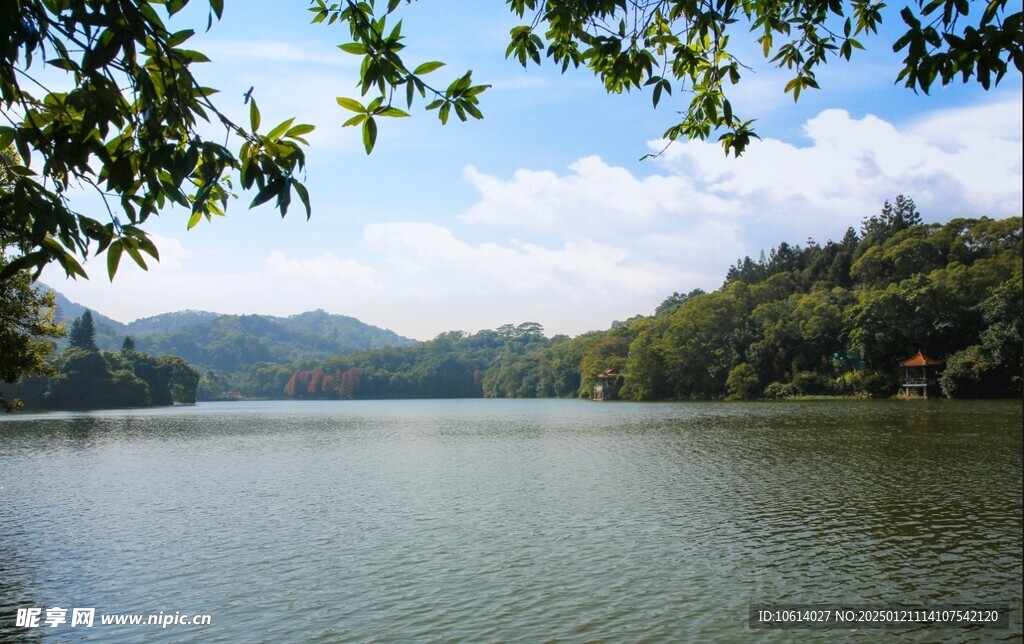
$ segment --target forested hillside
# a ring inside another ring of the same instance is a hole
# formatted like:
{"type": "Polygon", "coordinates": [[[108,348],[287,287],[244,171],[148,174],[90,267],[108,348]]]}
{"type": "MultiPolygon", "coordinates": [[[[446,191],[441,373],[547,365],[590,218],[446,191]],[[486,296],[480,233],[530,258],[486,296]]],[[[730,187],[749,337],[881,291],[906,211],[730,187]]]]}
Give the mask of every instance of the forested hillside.
{"type": "Polygon", "coordinates": [[[141,350],[178,355],[201,368],[222,371],[240,371],[261,362],[292,364],[306,360],[323,358],[333,354],[345,354],[393,345],[407,345],[415,342],[388,331],[364,324],[355,319],[316,311],[285,318],[257,315],[221,315],[169,332],[144,332],[134,336],[141,350]]]}
{"type": "MultiPolygon", "coordinates": [[[[126,337],[131,337],[138,351],[179,356],[203,372],[199,395],[206,399],[226,397],[281,397],[286,383],[298,364],[385,347],[414,345],[416,341],[346,316],[331,314],[319,310],[286,317],[255,315],[226,315],[204,311],[181,311],[144,318],[125,324],[97,313],[91,314],[95,322],[95,343],[100,350],[115,351],[120,349],[126,337]]],[[[54,290],[57,305],[55,319],[67,326],[86,311],[85,307],[69,300],[54,290]]],[[[61,340],[58,348],[67,346],[67,340],[61,340]]]]}
{"type": "Polygon", "coordinates": [[[598,372],[612,368],[625,374],[622,397],[635,400],[744,399],[806,395],[889,396],[898,390],[898,363],[921,350],[948,363],[940,382],[945,395],[993,397],[1021,395],[1022,220],[957,219],[944,224],[923,224],[912,200],[901,197],[837,242],[782,243],[757,259],[742,257],[728,272],[723,286],[712,294],[696,290],[668,297],[652,316],[637,316],[606,331],[573,338],[545,338],[539,324],[527,323],[471,334],[452,332],[422,344],[335,357],[292,373],[285,389],[289,398],[513,397],[590,396],[598,372]]]}
{"type": "Polygon", "coordinates": [[[200,374],[180,357],[169,355],[154,356],[137,350],[130,339],[125,339],[120,351],[102,351],[96,344],[97,332],[93,314],[86,309],[80,317],[74,319],[67,334],[67,347],[53,357],[46,374],[26,377],[11,385],[0,383],[0,391],[5,399],[12,400],[30,410],[47,409],[90,409],[161,406],[177,403],[195,403],[200,374]]]}

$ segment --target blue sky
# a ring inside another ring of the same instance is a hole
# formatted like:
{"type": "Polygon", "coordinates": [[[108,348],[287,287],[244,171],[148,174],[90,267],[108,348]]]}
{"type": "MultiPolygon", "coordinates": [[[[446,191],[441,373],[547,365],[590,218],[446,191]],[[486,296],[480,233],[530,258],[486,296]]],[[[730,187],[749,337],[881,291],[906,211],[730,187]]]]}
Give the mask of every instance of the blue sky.
{"type": "MultiPolygon", "coordinates": [[[[440,59],[449,65],[433,74],[442,86],[466,69],[493,88],[480,97],[485,120],[440,125],[432,112],[383,123],[375,152],[367,157],[357,129],[340,127],[349,115],[335,103],[336,96],[354,96],[359,60],[335,48],[348,39],[343,27],[311,26],[304,0],[229,0],[223,20],[206,33],[204,3],[197,1],[172,26],[199,30],[191,45],[213,59],[196,70],[202,83],[222,90],[217,103],[244,123],[243,93],[252,85],[266,124],[292,118],[314,124],[306,181],[312,195],[313,215],[309,222],[298,209],[283,219],[270,206],[248,211],[246,195],[230,206],[228,216],[186,232],[187,212],[169,211],[150,223],[163,260],[145,273],[126,262],[112,284],[107,280],[103,260],[86,263],[91,280],[70,281],[51,267],[42,280],[84,305],[122,321],[183,309],[287,315],[320,308],[426,340],[448,330],[471,331],[525,321],[540,322],[549,333],[580,334],[653,309],[671,292],[718,288],[730,264],[783,242],[837,239],[900,193],[913,197],[926,221],[1022,215],[1021,75],[1012,71],[995,91],[957,84],[920,96],[894,84],[902,57],[892,54],[885,29],[848,63],[835,61],[818,73],[822,90],[804,93],[796,104],[782,91],[787,77],[752,52],[741,60],[754,68],[732,94],[735,111],[756,120],[761,137],[740,160],[724,156],[717,142],[677,142],[656,160],[639,158],[664,146],[659,139],[685,98],[668,98],[652,110],[649,93],[609,96],[585,69],[561,75],[553,65],[525,69],[503,58],[509,29],[518,22],[498,0],[452,0],[416,3],[401,10],[409,63],[440,59]]],[[[77,203],[84,210],[103,207],[89,194],[77,203]]]]}

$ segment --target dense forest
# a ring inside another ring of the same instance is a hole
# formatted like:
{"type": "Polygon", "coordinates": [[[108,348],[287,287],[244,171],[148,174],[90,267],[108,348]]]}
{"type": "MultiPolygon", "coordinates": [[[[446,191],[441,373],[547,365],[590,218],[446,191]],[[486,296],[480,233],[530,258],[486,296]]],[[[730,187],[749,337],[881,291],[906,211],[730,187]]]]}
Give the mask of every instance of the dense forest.
{"type": "Polygon", "coordinates": [[[590,396],[598,373],[612,368],[625,376],[620,397],[632,400],[746,399],[818,395],[884,397],[898,392],[898,363],[920,350],[947,363],[940,379],[943,394],[954,397],[1020,396],[1022,392],[1022,220],[956,219],[944,224],[923,224],[912,200],[902,196],[836,242],[782,243],[757,259],[742,258],[728,270],[723,287],[709,294],[699,290],[670,296],[649,316],[638,315],[603,332],[546,338],[539,323],[524,323],[476,333],[450,332],[422,344],[366,351],[302,366],[287,377],[284,394],[295,399],[331,399],[590,396]]]}
{"type": "Polygon", "coordinates": [[[131,337],[125,337],[120,351],[100,351],[96,343],[96,331],[92,313],[87,310],[70,324],[67,347],[53,357],[47,375],[23,378],[16,384],[3,387],[4,398],[18,401],[28,409],[89,409],[156,406],[195,402],[200,374],[180,357],[171,355],[154,356],[137,350],[131,337]]]}

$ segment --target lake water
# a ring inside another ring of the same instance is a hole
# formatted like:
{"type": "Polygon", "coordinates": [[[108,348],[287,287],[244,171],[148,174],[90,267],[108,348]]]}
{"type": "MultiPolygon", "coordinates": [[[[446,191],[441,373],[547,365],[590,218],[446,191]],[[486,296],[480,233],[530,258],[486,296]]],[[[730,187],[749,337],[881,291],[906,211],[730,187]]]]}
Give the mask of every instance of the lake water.
{"type": "Polygon", "coordinates": [[[55,641],[503,641],[804,641],[885,637],[899,641],[1020,641],[1022,597],[1022,411],[1020,402],[936,401],[636,404],[575,401],[459,401],[214,403],[182,408],[0,417],[0,640],[55,641]],[[1010,607],[1010,628],[1000,630],[751,630],[748,607],[759,604],[999,604],[1010,607]],[[210,614],[210,626],[102,626],[100,614],[157,614],[210,614]],[[18,608],[66,608],[68,624],[16,627],[18,608]],[[69,625],[75,607],[96,608],[94,628],[69,625]]]}

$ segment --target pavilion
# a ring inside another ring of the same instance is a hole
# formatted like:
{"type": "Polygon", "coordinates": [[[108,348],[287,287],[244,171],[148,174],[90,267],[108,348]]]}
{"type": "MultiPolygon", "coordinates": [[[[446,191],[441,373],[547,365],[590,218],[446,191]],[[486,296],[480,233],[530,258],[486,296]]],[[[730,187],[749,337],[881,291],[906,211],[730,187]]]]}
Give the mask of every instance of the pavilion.
{"type": "Polygon", "coordinates": [[[904,371],[904,376],[900,394],[906,397],[919,397],[928,398],[930,392],[937,393],[937,383],[938,372],[945,362],[928,357],[920,349],[914,356],[900,363],[904,371]]]}
{"type": "Polygon", "coordinates": [[[594,388],[593,400],[617,400],[620,387],[622,383],[622,374],[616,370],[612,369],[608,369],[596,375],[597,383],[594,388]]]}

